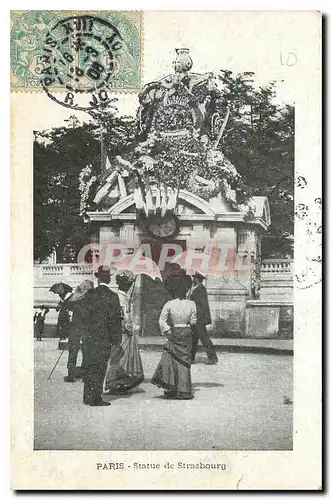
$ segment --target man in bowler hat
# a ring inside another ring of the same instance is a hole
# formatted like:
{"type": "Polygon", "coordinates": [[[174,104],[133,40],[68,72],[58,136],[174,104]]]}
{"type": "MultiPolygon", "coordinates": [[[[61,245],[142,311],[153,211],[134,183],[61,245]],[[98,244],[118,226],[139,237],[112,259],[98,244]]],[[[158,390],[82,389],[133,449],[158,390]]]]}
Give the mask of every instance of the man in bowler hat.
{"type": "Polygon", "coordinates": [[[85,341],[84,356],[84,376],[83,374],[84,385],[83,402],[92,406],[107,406],[111,404],[102,399],[103,383],[112,346],[117,346],[121,344],[121,310],[118,295],[109,288],[111,276],[110,269],[105,266],[101,266],[95,274],[98,280],[98,286],[94,289],[91,304],[89,333],[85,341]]]}
{"type": "Polygon", "coordinates": [[[196,271],[193,277],[193,284],[188,294],[188,299],[189,299],[195,302],[197,310],[197,324],[193,327],[192,348],[192,363],[194,363],[199,339],[206,350],[208,359],[207,364],[215,364],[219,361],[213,344],[207,333],[206,325],[211,324],[211,318],[206,288],[202,283],[207,277],[196,271]]]}

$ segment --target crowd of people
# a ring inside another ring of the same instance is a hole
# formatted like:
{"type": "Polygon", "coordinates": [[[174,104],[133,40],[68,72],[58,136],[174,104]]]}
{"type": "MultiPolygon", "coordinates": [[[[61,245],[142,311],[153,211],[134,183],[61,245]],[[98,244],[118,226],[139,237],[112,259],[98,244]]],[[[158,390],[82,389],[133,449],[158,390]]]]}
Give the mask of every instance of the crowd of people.
{"type": "MultiPolygon", "coordinates": [[[[95,275],[99,283],[95,288],[91,280],[85,280],[71,293],[63,294],[59,304],[58,333],[60,337],[68,336],[68,375],[64,377],[65,382],[74,382],[81,377],[84,383],[83,398],[84,404],[95,406],[106,406],[111,404],[102,398],[103,393],[114,394],[128,392],[142,383],[144,379],[144,372],[138,342],[133,328],[132,299],[135,286],[135,277],[130,271],[121,271],[116,275],[117,293],[110,289],[111,269],[101,266],[95,275]],[[82,348],[82,367],[76,367],[79,348],[82,348]]],[[[159,319],[160,332],[167,338],[161,357],[150,383],[163,389],[165,397],[171,399],[192,399],[191,366],[195,361],[199,339],[206,349],[208,365],[218,363],[216,351],[205,327],[211,323],[211,318],[206,288],[203,284],[205,277],[197,272],[191,277],[180,267],[178,272],[166,278],[164,284],[169,298],[163,306],[159,319]]]]}

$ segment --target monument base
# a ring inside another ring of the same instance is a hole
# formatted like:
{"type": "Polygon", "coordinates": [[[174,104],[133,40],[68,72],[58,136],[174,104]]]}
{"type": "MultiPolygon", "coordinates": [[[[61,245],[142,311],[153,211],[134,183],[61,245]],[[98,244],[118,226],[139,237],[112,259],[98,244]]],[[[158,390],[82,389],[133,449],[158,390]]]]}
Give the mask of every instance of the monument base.
{"type": "Polygon", "coordinates": [[[208,296],[212,320],[212,324],[207,328],[211,336],[218,338],[237,338],[245,336],[245,320],[246,306],[248,295],[248,291],[241,287],[235,285],[224,288],[208,288],[208,296]]]}
{"type": "Polygon", "coordinates": [[[293,339],[293,306],[291,303],[279,302],[273,302],[258,300],[249,300],[247,303],[247,308],[245,314],[245,337],[250,338],[267,338],[293,339]]]}

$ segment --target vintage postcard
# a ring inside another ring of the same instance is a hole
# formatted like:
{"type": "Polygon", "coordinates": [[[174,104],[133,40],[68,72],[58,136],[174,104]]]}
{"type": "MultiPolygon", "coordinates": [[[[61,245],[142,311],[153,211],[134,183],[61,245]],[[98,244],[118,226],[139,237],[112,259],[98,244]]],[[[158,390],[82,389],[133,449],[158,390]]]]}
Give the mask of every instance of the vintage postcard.
{"type": "Polygon", "coordinates": [[[316,490],[322,489],[321,352],[321,14],[313,11],[126,11],[29,10],[11,12],[10,41],[11,116],[12,310],[11,347],[11,487],[15,490],[316,490]]]}

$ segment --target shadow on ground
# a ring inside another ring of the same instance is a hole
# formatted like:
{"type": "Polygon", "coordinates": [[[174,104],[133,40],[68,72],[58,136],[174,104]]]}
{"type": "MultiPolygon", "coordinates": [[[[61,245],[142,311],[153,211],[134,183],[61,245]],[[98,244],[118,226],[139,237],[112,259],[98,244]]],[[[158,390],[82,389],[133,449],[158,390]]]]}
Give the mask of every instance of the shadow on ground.
{"type": "Polygon", "coordinates": [[[193,388],[200,387],[210,388],[215,387],[224,387],[224,384],[217,383],[211,382],[200,382],[192,384],[193,388]]]}

